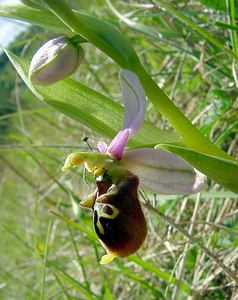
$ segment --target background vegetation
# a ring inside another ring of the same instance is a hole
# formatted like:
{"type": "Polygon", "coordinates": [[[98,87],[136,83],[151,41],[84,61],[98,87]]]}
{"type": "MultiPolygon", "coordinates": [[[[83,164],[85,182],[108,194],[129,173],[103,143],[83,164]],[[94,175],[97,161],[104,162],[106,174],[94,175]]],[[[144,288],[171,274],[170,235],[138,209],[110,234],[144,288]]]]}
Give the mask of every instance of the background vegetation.
{"type": "MultiPolygon", "coordinates": [[[[123,260],[117,260],[108,266],[101,266],[98,262],[104,251],[93,233],[91,212],[78,208],[79,200],[94,189],[92,178],[80,169],[62,175],[61,167],[68,153],[82,149],[95,148],[99,138],[96,134],[75,121],[58,113],[35,98],[22,82],[4,54],[0,58],[0,168],[1,172],[0,191],[1,242],[0,247],[0,299],[142,299],[238,299],[238,283],[231,279],[229,272],[237,272],[238,263],[238,199],[236,195],[209,181],[209,188],[199,195],[182,197],[154,195],[147,191],[141,191],[141,199],[144,204],[149,227],[149,233],[146,243],[136,255],[123,260]],[[218,265],[216,258],[220,259],[225,265],[218,265]]],[[[203,133],[219,146],[234,156],[238,158],[237,79],[237,63],[218,46],[211,43],[208,38],[197,31],[196,25],[212,35],[238,55],[236,32],[237,3],[233,1],[170,1],[177,13],[190,20],[190,25],[179,15],[161,5],[162,1],[70,1],[72,7],[94,14],[121,28],[131,41],[146,68],[163,89],[203,133]]],[[[119,102],[118,67],[102,53],[89,45],[85,45],[85,59],[78,72],[74,75],[77,79],[119,102]]],[[[30,27],[8,47],[16,54],[29,58],[44,42],[58,34],[35,27],[30,27]]],[[[153,105],[148,104],[146,120],[161,128],[171,128],[165,119],[154,110],[153,105]]]]}

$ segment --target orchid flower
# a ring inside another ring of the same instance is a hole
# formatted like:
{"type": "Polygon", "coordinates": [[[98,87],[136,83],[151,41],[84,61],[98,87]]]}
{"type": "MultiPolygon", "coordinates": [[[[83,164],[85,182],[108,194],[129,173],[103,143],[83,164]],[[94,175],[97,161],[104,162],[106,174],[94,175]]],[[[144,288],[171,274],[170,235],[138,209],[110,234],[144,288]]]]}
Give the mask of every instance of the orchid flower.
{"type": "Polygon", "coordinates": [[[102,257],[101,263],[107,263],[111,261],[116,257],[125,257],[137,251],[145,239],[147,232],[147,227],[144,215],[138,199],[138,190],[139,184],[148,188],[155,192],[162,194],[182,195],[196,193],[206,188],[206,177],[180,158],[163,150],[150,148],[142,148],[131,150],[125,150],[129,140],[140,128],[144,120],[146,105],[146,97],[142,86],[136,74],[127,70],[121,70],[119,76],[125,110],[125,116],[124,125],[108,145],[104,142],[98,142],[98,148],[100,153],[92,153],[82,152],[70,154],[66,159],[63,169],[63,171],[70,169],[84,163],[87,170],[94,173],[96,180],[97,188],[95,192],[81,202],[81,206],[93,209],[94,213],[94,226],[99,239],[108,253],[102,257]]]}

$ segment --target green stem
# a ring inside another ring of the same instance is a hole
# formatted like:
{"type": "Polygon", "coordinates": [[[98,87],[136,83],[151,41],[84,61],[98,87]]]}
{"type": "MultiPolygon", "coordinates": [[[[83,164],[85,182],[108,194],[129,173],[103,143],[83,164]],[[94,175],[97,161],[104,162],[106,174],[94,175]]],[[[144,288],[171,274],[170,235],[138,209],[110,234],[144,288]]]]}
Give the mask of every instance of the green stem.
{"type": "MultiPolygon", "coordinates": [[[[234,0],[228,0],[226,1],[227,11],[228,17],[230,25],[234,27],[235,25],[236,27],[235,9],[235,5],[236,5],[234,0]]],[[[230,34],[233,51],[234,51],[237,56],[238,54],[238,42],[236,32],[235,30],[231,28],[230,30],[230,34]]]]}
{"type": "Polygon", "coordinates": [[[95,17],[84,14],[78,13],[80,12],[75,13],[71,10],[67,3],[63,0],[58,1],[52,0],[43,0],[48,6],[51,11],[68,27],[75,33],[80,35],[84,38],[89,41],[109,56],[123,68],[130,69],[130,67],[133,63],[137,56],[134,50],[130,45],[125,37],[116,29],[111,25],[95,17]]]}
{"type": "Polygon", "coordinates": [[[186,117],[179,109],[159,87],[141,65],[137,65],[134,71],[135,71],[138,76],[139,77],[144,88],[147,96],[159,111],[163,115],[168,119],[171,124],[177,131],[180,134],[187,145],[197,151],[216,156],[232,160],[234,159],[226,153],[215,145],[209,140],[200,133],[196,128],[186,117]]]}
{"type": "Polygon", "coordinates": [[[46,265],[48,256],[49,242],[51,233],[52,225],[53,224],[51,220],[48,225],[47,235],[46,238],[44,254],[43,263],[44,263],[43,268],[41,282],[41,295],[40,300],[45,300],[46,298],[45,294],[46,280],[45,282],[46,276],[46,265]]]}
{"type": "Polygon", "coordinates": [[[88,41],[79,35],[78,34],[76,35],[72,36],[74,37],[69,38],[69,40],[72,44],[78,46],[76,45],[81,44],[87,42],[88,42],[88,41]]]}
{"type": "Polygon", "coordinates": [[[195,150],[208,154],[232,160],[232,157],[220,149],[209,140],[200,133],[196,128],[186,117],[180,110],[169,98],[159,87],[141,65],[138,65],[135,71],[138,76],[139,77],[144,88],[147,96],[159,111],[163,115],[168,119],[171,124],[183,138],[183,139],[187,145],[195,150]]]}
{"type": "Polygon", "coordinates": [[[215,25],[220,27],[223,28],[230,29],[236,31],[238,31],[238,28],[235,24],[234,26],[226,23],[217,21],[216,23],[215,21],[215,25]]]}

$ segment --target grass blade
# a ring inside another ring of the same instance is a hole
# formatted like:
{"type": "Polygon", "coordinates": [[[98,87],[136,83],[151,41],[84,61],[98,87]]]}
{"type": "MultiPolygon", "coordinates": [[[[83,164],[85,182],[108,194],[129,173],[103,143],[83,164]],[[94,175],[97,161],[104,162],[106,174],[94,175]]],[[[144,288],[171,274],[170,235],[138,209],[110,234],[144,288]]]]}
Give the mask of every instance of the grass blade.
{"type": "Polygon", "coordinates": [[[49,244],[50,237],[51,233],[52,225],[52,221],[50,221],[48,227],[46,239],[45,244],[45,246],[43,258],[43,268],[41,280],[41,287],[40,300],[45,300],[46,298],[45,292],[46,286],[46,265],[48,256],[49,244]]]}
{"type": "Polygon", "coordinates": [[[218,39],[213,36],[208,32],[192,21],[189,17],[185,15],[180,11],[175,8],[166,1],[164,0],[154,0],[157,2],[156,3],[160,4],[168,10],[172,15],[176,17],[184,23],[193,28],[193,30],[197,32],[212,44],[220,49],[221,49],[228,55],[233,58],[238,59],[238,57],[236,53],[231,50],[221,43],[218,39]]]}
{"type": "MultiPolygon", "coordinates": [[[[144,261],[138,257],[133,255],[129,257],[130,260],[144,268],[146,270],[157,275],[160,279],[161,278],[170,283],[176,284],[177,280],[169,274],[166,272],[161,271],[160,269],[144,261]]],[[[191,288],[190,290],[189,286],[184,283],[181,284],[181,289],[186,292],[189,293],[191,293],[191,288]]]]}

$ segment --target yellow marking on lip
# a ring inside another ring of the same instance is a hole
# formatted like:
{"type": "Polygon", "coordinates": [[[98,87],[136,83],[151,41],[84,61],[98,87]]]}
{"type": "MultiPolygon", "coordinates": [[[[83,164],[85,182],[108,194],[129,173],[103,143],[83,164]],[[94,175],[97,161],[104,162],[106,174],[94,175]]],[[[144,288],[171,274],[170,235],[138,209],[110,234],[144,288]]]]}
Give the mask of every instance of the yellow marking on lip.
{"type": "Polygon", "coordinates": [[[99,231],[103,236],[105,232],[104,233],[104,229],[99,219],[99,216],[96,224],[96,225],[99,231]]]}
{"type": "Polygon", "coordinates": [[[109,204],[96,203],[94,209],[97,213],[98,217],[98,219],[96,223],[96,225],[99,231],[103,236],[105,233],[104,229],[100,221],[100,217],[103,217],[107,219],[112,219],[117,218],[115,217],[119,214],[119,210],[114,206],[109,204]],[[112,215],[106,214],[108,213],[103,212],[103,207],[107,205],[112,209],[113,213],[112,215]]]}
{"type": "Polygon", "coordinates": [[[103,203],[96,203],[94,208],[97,212],[98,213],[98,217],[103,217],[108,219],[112,219],[116,218],[116,217],[119,213],[119,209],[114,206],[114,205],[103,203]],[[103,208],[104,206],[108,206],[112,209],[113,213],[112,215],[108,214],[104,212],[103,213],[103,208]]]}

